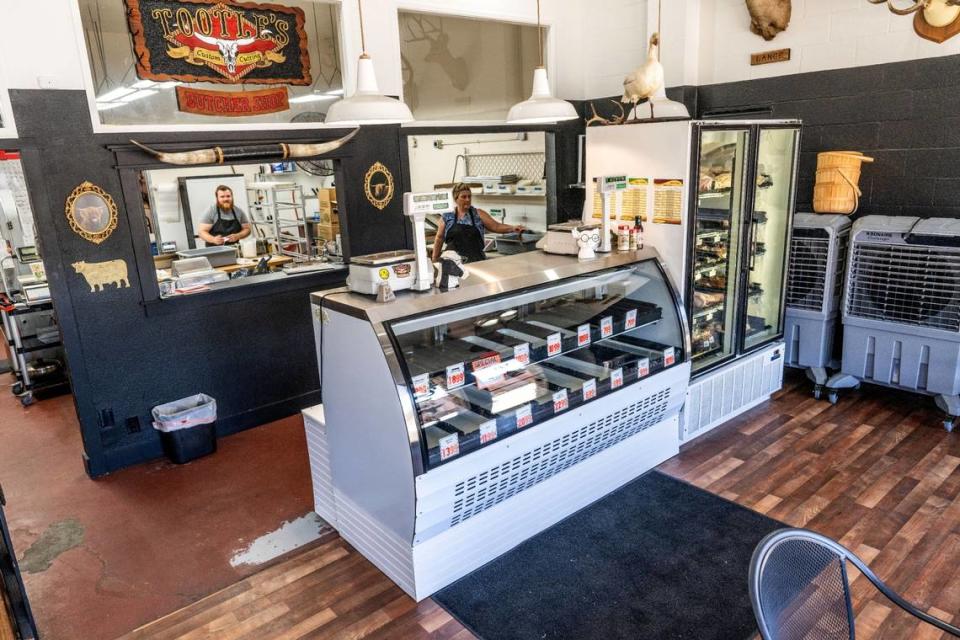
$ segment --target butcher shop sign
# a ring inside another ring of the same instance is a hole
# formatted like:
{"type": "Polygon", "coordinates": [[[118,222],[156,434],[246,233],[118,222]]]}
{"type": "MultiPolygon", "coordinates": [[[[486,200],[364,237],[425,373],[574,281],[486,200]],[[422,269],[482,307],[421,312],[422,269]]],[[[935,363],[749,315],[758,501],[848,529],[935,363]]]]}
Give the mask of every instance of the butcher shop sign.
{"type": "Polygon", "coordinates": [[[128,23],[134,44],[137,73],[140,78],[158,81],[311,85],[310,65],[303,11],[298,8],[275,5],[207,0],[126,0],[128,23]]]}

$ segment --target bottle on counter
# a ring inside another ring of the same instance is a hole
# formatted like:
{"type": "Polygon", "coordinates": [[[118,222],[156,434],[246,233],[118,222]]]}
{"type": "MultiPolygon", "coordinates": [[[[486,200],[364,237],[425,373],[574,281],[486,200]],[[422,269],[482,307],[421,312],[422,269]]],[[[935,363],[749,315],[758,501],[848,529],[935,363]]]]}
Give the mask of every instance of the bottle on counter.
{"type": "Polygon", "coordinates": [[[617,245],[618,251],[628,251],[630,247],[630,243],[629,236],[630,234],[628,225],[619,225],[617,235],[617,245]]]}
{"type": "Polygon", "coordinates": [[[628,227],[629,237],[629,249],[632,251],[636,251],[638,248],[638,238],[636,226],[628,227]]]}
{"type": "Polygon", "coordinates": [[[644,245],[643,240],[643,231],[644,231],[642,222],[641,218],[638,214],[635,218],[634,228],[633,231],[636,242],[636,249],[643,249],[644,245]]]}

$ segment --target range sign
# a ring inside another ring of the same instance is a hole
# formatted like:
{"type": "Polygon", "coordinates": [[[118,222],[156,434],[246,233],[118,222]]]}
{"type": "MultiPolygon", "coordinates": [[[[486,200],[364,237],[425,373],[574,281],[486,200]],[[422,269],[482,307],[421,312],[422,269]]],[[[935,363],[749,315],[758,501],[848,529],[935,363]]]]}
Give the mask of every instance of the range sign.
{"type": "Polygon", "coordinates": [[[309,55],[304,27],[304,14],[302,9],[269,4],[227,3],[217,0],[126,0],[128,21],[137,58],[137,73],[140,78],[164,81],[305,85],[311,84],[309,55]]]}

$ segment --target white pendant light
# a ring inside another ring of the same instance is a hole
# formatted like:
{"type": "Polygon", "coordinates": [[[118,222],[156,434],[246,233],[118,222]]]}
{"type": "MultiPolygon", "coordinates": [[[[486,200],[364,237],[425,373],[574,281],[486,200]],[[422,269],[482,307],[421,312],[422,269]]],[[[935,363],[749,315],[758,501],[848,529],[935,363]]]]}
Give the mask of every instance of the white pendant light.
{"type": "Polygon", "coordinates": [[[526,124],[547,123],[580,118],[572,104],[566,101],[555,98],[552,94],[543,60],[543,54],[542,31],[540,23],[540,4],[537,0],[537,30],[540,60],[539,66],[535,68],[532,94],[530,98],[513,106],[510,110],[507,117],[507,124],[526,124]]]}
{"type": "MultiPolygon", "coordinates": [[[[690,114],[686,106],[682,103],[671,100],[666,95],[665,86],[661,86],[647,102],[636,106],[628,116],[628,120],[641,120],[665,118],[690,118],[690,114]]],[[[662,0],[658,0],[657,35],[659,39],[657,58],[659,63],[662,54],[663,46],[662,27],[661,23],[662,13],[662,0]]]]}
{"type": "Polygon", "coordinates": [[[414,120],[412,113],[406,104],[399,100],[383,95],[379,89],[372,60],[366,52],[361,1],[357,0],[360,18],[361,44],[363,51],[358,61],[356,91],[350,96],[331,105],[325,118],[325,123],[349,126],[369,124],[387,124],[406,123],[414,120]]]}

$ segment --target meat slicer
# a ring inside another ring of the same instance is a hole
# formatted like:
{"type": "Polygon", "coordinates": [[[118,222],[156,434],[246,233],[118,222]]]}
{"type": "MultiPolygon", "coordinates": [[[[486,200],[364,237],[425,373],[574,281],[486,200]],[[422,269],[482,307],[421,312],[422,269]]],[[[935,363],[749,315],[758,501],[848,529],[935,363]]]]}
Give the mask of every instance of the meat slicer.
{"type": "Polygon", "coordinates": [[[425,224],[426,214],[447,212],[455,209],[451,193],[446,191],[417,193],[404,193],[404,214],[411,219],[414,241],[414,250],[388,251],[351,258],[347,285],[351,291],[371,295],[378,295],[384,300],[389,299],[392,293],[403,290],[427,291],[433,287],[433,266],[427,249],[425,235],[425,224]]]}

